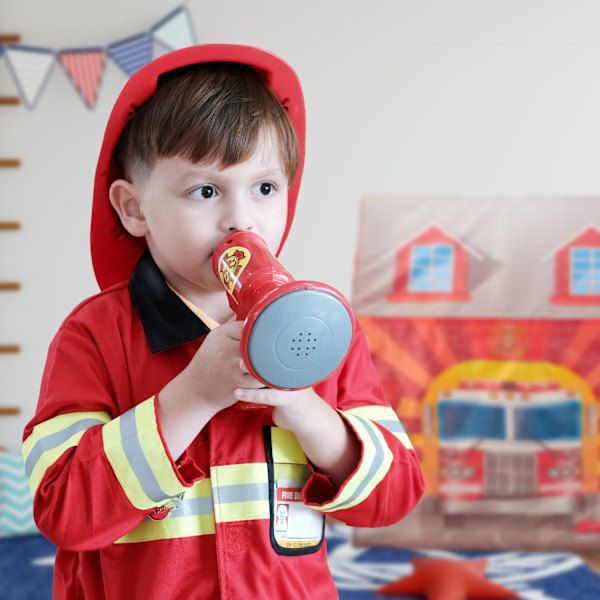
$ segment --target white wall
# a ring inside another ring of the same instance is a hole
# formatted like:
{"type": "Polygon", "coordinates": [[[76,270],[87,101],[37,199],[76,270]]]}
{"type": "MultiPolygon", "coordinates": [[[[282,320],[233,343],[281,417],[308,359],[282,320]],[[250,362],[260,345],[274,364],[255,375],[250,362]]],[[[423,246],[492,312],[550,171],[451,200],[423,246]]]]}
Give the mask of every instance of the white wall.
{"type": "MultiPolygon", "coordinates": [[[[360,195],[371,192],[483,194],[596,194],[600,189],[600,2],[593,0],[308,0],[301,2],[268,0],[188,1],[199,41],[255,44],[279,54],[295,67],[304,86],[308,117],[307,162],[296,222],[281,260],[296,277],[322,280],[350,294],[360,195]]],[[[96,291],[87,244],[94,166],[106,118],[125,79],[114,63],[108,63],[96,109],[88,111],[58,65],[36,109],[0,108],[0,156],[22,158],[22,169],[0,171],[0,220],[20,220],[24,226],[20,232],[0,234],[0,280],[21,280],[22,291],[0,294],[0,343],[20,343],[21,354],[0,356],[0,405],[21,405],[23,416],[0,419],[0,444],[18,447],[23,426],[34,412],[47,347],[61,321],[78,302],[96,291]]],[[[145,31],[178,5],[177,0],[17,1],[0,0],[0,33],[20,32],[23,44],[54,49],[99,46],[145,31]]],[[[0,94],[16,93],[4,63],[0,59],[0,94]]]]}

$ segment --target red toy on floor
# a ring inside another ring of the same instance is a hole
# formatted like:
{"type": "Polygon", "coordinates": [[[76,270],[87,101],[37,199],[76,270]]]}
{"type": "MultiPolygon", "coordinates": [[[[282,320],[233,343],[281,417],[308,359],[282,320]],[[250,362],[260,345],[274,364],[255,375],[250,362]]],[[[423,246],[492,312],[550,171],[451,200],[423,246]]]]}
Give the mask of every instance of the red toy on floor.
{"type": "Polygon", "coordinates": [[[462,560],[427,558],[412,558],[414,573],[377,589],[375,593],[381,595],[421,595],[430,600],[504,600],[521,598],[512,591],[500,585],[485,578],[484,574],[488,563],[488,559],[462,560]]]}

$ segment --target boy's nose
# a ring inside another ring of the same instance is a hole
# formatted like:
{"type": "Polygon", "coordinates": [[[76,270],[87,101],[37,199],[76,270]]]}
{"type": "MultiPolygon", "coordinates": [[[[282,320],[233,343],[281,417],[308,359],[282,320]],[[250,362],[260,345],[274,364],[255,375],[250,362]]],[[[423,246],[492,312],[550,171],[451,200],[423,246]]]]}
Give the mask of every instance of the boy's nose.
{"type": "Polygon", "coordinates": [[[235,231],[242,231],[251,230],[253,226],[252,221],[252,216],[248,208],[241,202],[232,202],[225,212],[223,217],[222,224],[223,230],[228,233],[231,233],[235,231]]]}

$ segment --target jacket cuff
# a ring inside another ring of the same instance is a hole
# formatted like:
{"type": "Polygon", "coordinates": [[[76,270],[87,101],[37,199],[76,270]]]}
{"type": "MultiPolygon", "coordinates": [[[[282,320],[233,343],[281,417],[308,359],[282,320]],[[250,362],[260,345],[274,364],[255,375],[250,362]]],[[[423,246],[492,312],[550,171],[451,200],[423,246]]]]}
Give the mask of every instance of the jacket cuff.
{"type": "Polygon", "coordinates": [[[205,473],[188,454],[187,449],[177,461],[173,460],[172,456],[167,446],[163,433],[162,426],[159,415],[158,400],[158,396],[154,396],[154,403],[155,417],[157,425],[157,429],[167,456],[175,473],[181,484],[187,487],[191,486],[198,481],[206,477],[205,473]]]}
{"type": "Polygon", "coordinates": [[[151,397],[102,427],[103,443],[105,454],[119,483],[133,506],[141,510],[147,510],[165,504],[182,493],[202,476],[201,471],[194,465],[191,470],[186,467],[181,473],[169,454],[162,437],[158,420],[155,397],[151,397]],[[187,478],[196,474],[200,475],[191,481],[186,481],[187,478]]]}
{"type": "Polygon", "coordinates": [[[333,484],[328,477],[315,472],[305,487],[305,503],[313,509],[328,513],[351,508],[360,504],[371,494],[374,489],[384,478],[388,472],[393,460],[393,455],[387,444],[381,431],[375,421],[364,413],[364,408],[359,415],[354,411],[338,411],[353,431],[361,445],[361,457],[357,467],[340,487],[336,494],[333,484]]]}
{"type": "MultiPolygon", "coordinates": [[[[336,489],[330,478],[326,475],[313,470],[313,474],[303,489],[303,499],[304,503],[312,507],[323,505],[332,500],[336,495],[336,489]]],[[[309,462],[310,469],[312,469],[312,467],[309,462]]]]}

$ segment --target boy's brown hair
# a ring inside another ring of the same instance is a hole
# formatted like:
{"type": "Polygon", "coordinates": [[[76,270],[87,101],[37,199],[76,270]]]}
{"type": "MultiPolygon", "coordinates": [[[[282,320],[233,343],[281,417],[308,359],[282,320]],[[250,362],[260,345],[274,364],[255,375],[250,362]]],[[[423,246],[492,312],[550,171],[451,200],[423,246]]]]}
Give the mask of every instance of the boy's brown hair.
{"type": "Polygon", "coordinates": [[[299,164],[298,144],[294,128],[285,109],[256,72],[249,67],[234,63],[204,63],[174,70],[161,76],[155,94],[136,111],[134,116],[124,129],[115,148],[115,157],[124,177],[129,179],[152,167],[156,159],[181,156],[195,162],[215,162],[222,168],[236,164],[251,156],[265,131],[274,133],[279,144],[282,166],[291,185],[299,164]]]}

